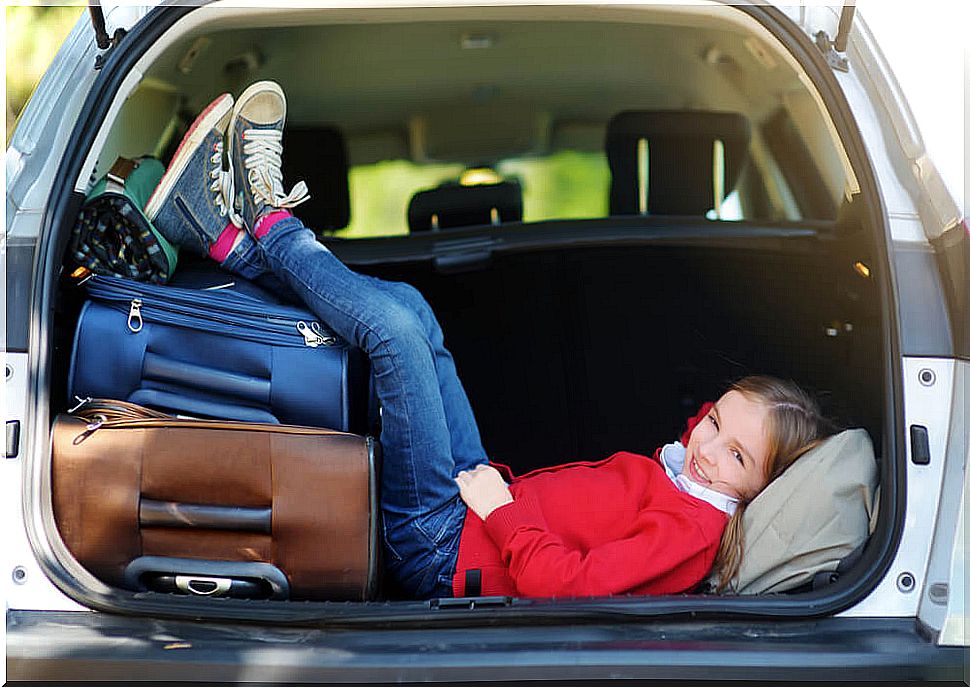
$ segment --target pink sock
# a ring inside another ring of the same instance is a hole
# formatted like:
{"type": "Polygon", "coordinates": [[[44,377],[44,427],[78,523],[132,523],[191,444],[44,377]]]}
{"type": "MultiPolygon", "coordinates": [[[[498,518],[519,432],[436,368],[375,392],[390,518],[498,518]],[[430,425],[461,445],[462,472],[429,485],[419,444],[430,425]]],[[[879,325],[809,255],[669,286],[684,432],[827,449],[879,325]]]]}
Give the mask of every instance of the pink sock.
{"type": "Polygon", "coordinates": [[[286,210],[278,210],[265,215],[257,220],[254,230],[254,234],[257,239],[261,238],[270,231],[275,224],[283,219],[292,217],[292,213],[286,210]]]}
{"type": "Polygon", "coordinates": [[[236,244],[239,237],[243,230],[230,222],[221,233],[216,241],[209,247],[209,256],[220,263],[224,262],[229,255],[236,244]]]}

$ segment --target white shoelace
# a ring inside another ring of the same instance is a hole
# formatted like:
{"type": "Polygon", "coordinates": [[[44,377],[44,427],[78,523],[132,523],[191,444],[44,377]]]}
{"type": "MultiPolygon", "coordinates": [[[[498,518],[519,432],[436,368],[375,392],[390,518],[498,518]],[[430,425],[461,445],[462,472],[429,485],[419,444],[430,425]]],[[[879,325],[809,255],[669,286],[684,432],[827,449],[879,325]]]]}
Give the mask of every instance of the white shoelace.
{"type": "Polygon", "coordinates": [[[288,194],[284,194],[281,167],[282,143],[282,133],[274,129],[247,129],[244,133],[243,157],[250,189],[256,201],[280,209],[287,209],[295,207],[310,198],[305,182],[301,181],[294,185],[288,194]]]}
{"type": "Polygon", "coordinates": [[[214,152],[210,157],[210,161],[214,166],[210,173],[210,178],[213,180],[208,189],[215,194],[215,203],[219,210],[220,216],[226,216],[229,211],[229,199],[231,195],[231,187],[232,179],[230,174],[222,169],[223,141],[217,141],[214,146],[214,152]]]}

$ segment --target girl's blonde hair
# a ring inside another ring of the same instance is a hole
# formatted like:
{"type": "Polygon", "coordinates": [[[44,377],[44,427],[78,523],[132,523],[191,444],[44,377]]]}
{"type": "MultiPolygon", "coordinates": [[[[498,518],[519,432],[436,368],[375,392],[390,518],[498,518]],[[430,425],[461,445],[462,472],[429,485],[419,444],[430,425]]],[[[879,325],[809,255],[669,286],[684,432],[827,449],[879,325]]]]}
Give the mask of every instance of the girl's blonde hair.
{"type": "MultiPolygon", "coordinates": [[[[746,377],[732,384],[729,389],[739,392],[749,400],[764,404],[768,410],[765,429],[768,442],[768,453],[765,465],[766,486],[779,476],[796,460],[833,432],[833,426],[822,416],[816,400],[792,382],[761,375],[746,377]]],[[[737,575],[741,564],[744,536],[742,523],[746,505],[758,494],[749,494],[741,499],[723,534],[713,569],[717,576],[717,592],[723,592],[737,575]]]]}

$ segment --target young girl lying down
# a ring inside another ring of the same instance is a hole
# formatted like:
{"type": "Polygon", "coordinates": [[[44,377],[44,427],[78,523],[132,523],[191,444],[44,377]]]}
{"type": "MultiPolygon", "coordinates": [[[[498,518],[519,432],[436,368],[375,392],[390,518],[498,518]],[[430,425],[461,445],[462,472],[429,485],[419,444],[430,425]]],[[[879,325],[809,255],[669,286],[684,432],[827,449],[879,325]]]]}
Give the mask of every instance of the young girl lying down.
{"type": "Polygon", "coordinates": [[[660,448],[652,458],[620,452],[602,461],[573,463],[514,477],[506,467],[490,464],[470,406],[432,310],[413,287],[353,273],[287,210],[308,197],[302,182],[285,196],[280,168],[286,102],[278,84],[261,81],[249,87],[235,103],[229,94],[220,95],[194,122],[145,210],[165,236],[182,247],[210,256],[241,276],[253,278],[269,272],[293,290],[322,321],[369,356],[382,413],[383,459],[381,497],[385,559],[388,571],[406,593],[421,598],[457,595],[578,596],[622,594],[668,594],[691,590],[715,567],[723,588],[739,568],[741,515],[747,503],[822,437],[824,423],[813,400],[793,384],[766,377],[746,377],[691,419],[681,441],[660,448]],[[224,144],[230,168],[222,169],[224,144]]]}

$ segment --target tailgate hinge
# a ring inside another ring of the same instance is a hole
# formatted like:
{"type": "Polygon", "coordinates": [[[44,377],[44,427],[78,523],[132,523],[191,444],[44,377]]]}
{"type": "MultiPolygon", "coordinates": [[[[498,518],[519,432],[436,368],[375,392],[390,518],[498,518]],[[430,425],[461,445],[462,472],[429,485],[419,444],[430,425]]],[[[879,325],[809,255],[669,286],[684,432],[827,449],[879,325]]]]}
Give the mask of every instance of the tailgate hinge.
{"type": "Polygon", "coordinates": [[[848,60],[845,55],[849,33],[856,9],[854,0],[846,0],[841,11],[837,35],[833,41],[825,31],[818,31],[815,35],[815,41],[817,46],[822,53],[831,68],[843,72],[849,72],[848,60]]]}
{"type": "Polygon", "coordinates": [[[95,69],[100,70],[104,65],[112,49],[117,46],[127,33],[124,28],[117,28],[112,36],[108,35],[104,14],[100,4],[100,0],[89,0],[89,11],[92,23],[95,33],[96,41],[98,48],[105,51],[96,56],[95,69]]]}

